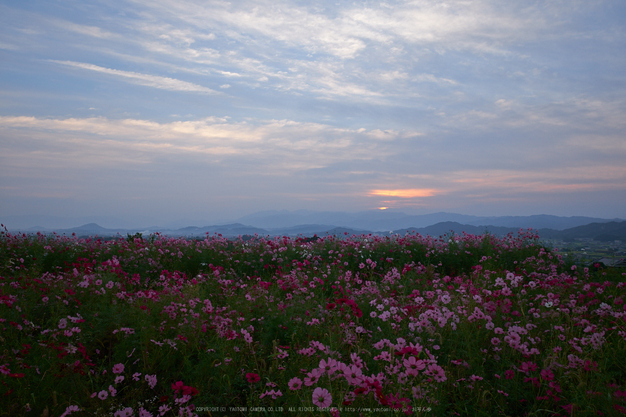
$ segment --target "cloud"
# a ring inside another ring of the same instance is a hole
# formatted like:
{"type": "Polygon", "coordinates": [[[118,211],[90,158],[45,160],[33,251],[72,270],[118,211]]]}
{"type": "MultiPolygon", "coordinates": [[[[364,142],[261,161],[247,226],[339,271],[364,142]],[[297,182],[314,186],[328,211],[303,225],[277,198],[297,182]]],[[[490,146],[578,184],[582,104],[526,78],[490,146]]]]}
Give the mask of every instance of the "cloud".
{"type": "MultiPolygon", "coordinates": [[[[54,19],[55,27],[65,27],[67,31],[111,42],[105,47],[101,41],[89,45],[103,54],[133,62],[151,60],[151,64],[203,77],[216,86],[238,82],[247,87],[271,89],[294,94],[307,93],[326,100],[364,100],[369,104],[388,105],[397,102],[398,97],[424,97],[430,89],[438,89],[437,93],[461,89],[469,81],[458,75],[466,70],[466,55],[453,57],[445,54],[450,51],[474,54],[514,54],[521,62],[516,62],[524,71],[529,64],[519,48],[529,41],[534,42],[547,33],[558,38],[555,28],[568,19],[568,13],[556,7],[521,6],[516,2],[500,5],[488,0],[439,2],[431,1],[401,3],[388,7],[383,4],[373,7],[356,6],[350,3],[320,6],[278,1],[205,2],[194,0],[135,0],[127,8],[132,12],[113,21],[103,21],[99,26],[79,24],[61,19],[54,19]]],[[[214,94],[212,89],[185,81],[113,69],[67,60],[57,62],[103,73],[137,84],[174,91],[191,91],[214,94]]],[[[84,49],[89,43],[78,40],[68,45],[84,49]]]]}
{"type": "Polygon", "coordinates": [[[506,170],[497,169],[487,170],[459,170],[446,175],[445,180],[448,184],[449,190],[458,192],[462,191],[471,192],[475,190],[485,190],[492,189],[491,193],[513,194],[523,192],[551,193],[555,192],[562,193],[580,190],[623,190],[626,183],[626,168],[618,163],[604,166],[599,166],[582,163],[575,167],[562,166],[557,168],[545,168],[540,171],[512,169],[506,170]]]}
{"type": "Polygon", "coordinates": [[[552,7],[539,8],[532,5],[507,4],[503,6],[487,0],[471,2],[457,0],[444,3],[435,1],[401,3],[392,6],[364,7],[341,3],[320,7],[281,1],[212,2],[161,0],[149,1],[139,0],[134,3],[143,10],[144,20],[157,23],[138,25],[139,44],[151,51],[184,60],[200,71],[243,77],[240,81],[259,88],[258,79],[267,83],[262,87],[293,92],[306,92],[327,100],[364,99],[369,103],[388,105],[397,97],[420,94],[425,89],[419,84],[430,83],[445,89],[458,88],[461,83],[454,74],[465,70],[463,60],[445,56],[447,50],[484,54],[506,55],[513,51],[522,60],[523,53],[515,52],[527,41],[535,41],[548,32],[555,36],[554,27],[567,18],[567,13],[552,7]],[[439,60],[446,70],[436,74],[430,63],[439,60]],[[423,60],[427,65],[418,65],[417,60],[423,60]],[[210,37],[210,44],[203,38],[210,37]]]}
{"type": "Polygon", "coordinates": [[[369,194],[373,196],[382,196],[406,198],[430,197],[434,195],[439,194],[439,191],[434,189],[394,189],[392,190],[371,190],[369,194]]]}
{"type": "Polygon", "coordinates": [[[120,36],[112,32],[108,31],[96,26],[93,26],[78,24],[66,20],[56,19],[51,19],[50,22],[54,24],[58,27],[77,33],[84,35],[101,39],[106,39],[119,38],[120,36]]]}
{"type": "Polygon", "coordinates": [[[126,81],[134,84],[166,90],[208,94],[219,94],[218,92],[209,88],[177,79],[152,75],[126,71],[107,68],[91,64],[69,61],[63,61],[51,60],[51,62],[71,67],[83,69],[120,77],[126,81]]]}
{"type": "Polygon", "coordinates": [[[447,85],[455,85],[459,84],[455,81],[450,79],[445,78],[437,77],[432,74],[418,74],[414,76],[413,75],[413,79],[418,82],[431,82],[436,84],[447,85]]]}
{"type": "MultiPolygon", "coordinates": [[[[248,164],[247,170],[256,167],[258,175],[289,175],[293,172],[321,168],[343,161],[366,161],[389,154],[390,150],[382,143],[389,143],[390,138],[383,142],[370,137],[370,131],[340,128],[316,123],[304,123],[287,120],[271,120],[248,122],[231,122],[224,118],[210,118],[199,120],[164,123],[135,119],[113,120],[101,117],[94,118],[44,119],[45,118],[0,116],[0,131],[5,137],[20,135],[24,138],[22,143],[6,148],[6,153],[28,165],[28,158],[47,158],[42,151],[59,161],[78,161],[82,164],[94,163],[105,166],[116,166],[134,159],[142,163],[149,163],[164,159],[173,161],[188,160],[196,163],[233,164],[248,164]]],[[[399,130],[395,135],[400,139],[405,133],[399,130]]]]}
{"type": "Polygon", "coordinates": [[[20,49],[18,46],[3,42],[0,42],[0,49],[9,50],[15,51],[20,49]]]}
{"type": "Polygon", "coordinates": [[[594,134],[584,134],[574,135],[566,140],[567,145],[580,149],[600,151],[605,154],[615,157],[626,157],[626,141],[623,134],[605,135],[594,134]]]}
{"type": "Polygon", "coordinates": [[[325,53],[345,59],[354,58],[365,46],[364,38],[380,37],[381,35],[341,17],[333,19],[323,14],[312,12],[307,7],[300,7],[284,2],[248,2],[226,3],[213,2],[208,5],[204,2],[159,0],[147,2],[139,2],[155,16],[172,16],[176,19],[196,28],[206,27],[207,23],[225,30],[230,37],[241,41],[248,40],[255,44],[263,44],[267,40],[278,42],[287,47],[303,48],[310,53],[325,53]]]}
{"type": "Polygon", "coordinates": [[[559,22],[558,14],[550,13],[547,17],[545,11],[531,6],[520,8],[514,3],[496,6],[493,1],[483,0],[469,2],[461,0],[454,0],[445,2],[431,1],[410,2],[387,8],[354,8],[345,12],[352,21],[362,25],[378,33],[383,33],[395,43],[406,42],[417,45],[434,45],[441,51],[452,50],[470,50],[483,53],[498,54],[507,54],[506,44],[523,39],[538,39],[542,31],[559,22]]]}

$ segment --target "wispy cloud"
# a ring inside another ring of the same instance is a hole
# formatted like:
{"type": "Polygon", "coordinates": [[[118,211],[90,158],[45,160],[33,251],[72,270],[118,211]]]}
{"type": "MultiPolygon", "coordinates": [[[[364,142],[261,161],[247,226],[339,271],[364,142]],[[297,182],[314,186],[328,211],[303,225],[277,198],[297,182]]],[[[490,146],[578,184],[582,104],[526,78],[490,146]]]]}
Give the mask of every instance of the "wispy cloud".
{"type": "MultiPolygon", "coordinates": [[[[369,131],[339,128],[315,123],[303,123],[286,120],[258,121],[254,123],[242,122],[231,122],[223,118],[210,118],[202,120],[165,123],[134,119],[110,120],[105,118],[65,119],[46,119],[31,117],[14,117],[0,116],[0,131],[10,129],[31,132],[34,138],[29,143],[37,149],[57,149],[56,158],[61,158],[64,151],[70,146],[73,150],[67,159],[80,158],[84,161],[104,150],[109,154],[118,153],[127,157],[137,155],[139,160],[149,161],[164,157],[177,159],[183,157],[200,161],[205,156],[211,156],[213,162],[240,160],[263,168],[264,172],[289,173],[283,169],[304,170],[324,167],[344,160],[369,160],[389,153],[389,149],[369,137],[369,131]],[[85,153],[84,157],[80,157],[81,148],[85,153]]],[[[17,147],[6,152],[17,152],[25,158],[24,149],[17,147]]],[[[119,165],[113,158],[103,163],[119,165]]],[[[401,137],[405,132],[397,132],[395,137],[401,137]]]]}
{"type": "Polygon", "coordinates": [[[134,72],[112,69],[86,63],[67,61],[63,61],[51,60],[51,62],[66,66],[97,72],[119,77],[126,81],[134,84],[166,90],[187,92],[209,94],[219,94],[218,92],[209,88],[188,82],[172,78],[134,72]]]}
{"type": "Polygon", "coordinates": [[[9,50],[19,50],[19,47],[15,45],[3,42],[0,42],[0,49],[9,50]]]}
{"type": "Polygon", "coordinates": [[[103,29],[97,26],[92,26],[74,23],[66,20],[58,19],[52,19],[48,21],[60,28],[83,35],[103,39],[111,39],[116,38],[120,39],[121,36],[112,32],[103,29]]]}

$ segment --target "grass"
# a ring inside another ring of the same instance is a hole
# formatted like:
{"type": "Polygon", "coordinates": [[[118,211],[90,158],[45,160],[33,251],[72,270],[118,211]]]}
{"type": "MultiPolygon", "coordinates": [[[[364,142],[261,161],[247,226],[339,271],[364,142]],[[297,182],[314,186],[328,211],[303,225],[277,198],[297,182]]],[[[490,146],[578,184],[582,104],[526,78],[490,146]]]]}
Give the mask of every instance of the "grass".
{"type": "Polygon", "coordinates": [[[156,235],[108,241],[61,236],[13,235],[4,231],[0,241],[0,415],[48,416],[87,415],[105,416],[242,415],[378,415],[382,409],[410,415],[567,416],[626,414],[626,335],[624,298],[625,274],[613,268],[586,268],[566,262],[558,253],[540,245],[530,230],[506,237],[451,235],[436,239],[417,235],[330,237],[321,239],[263,238],[231,241],[214,235],[202,240],[188,240],[156,235]]]}

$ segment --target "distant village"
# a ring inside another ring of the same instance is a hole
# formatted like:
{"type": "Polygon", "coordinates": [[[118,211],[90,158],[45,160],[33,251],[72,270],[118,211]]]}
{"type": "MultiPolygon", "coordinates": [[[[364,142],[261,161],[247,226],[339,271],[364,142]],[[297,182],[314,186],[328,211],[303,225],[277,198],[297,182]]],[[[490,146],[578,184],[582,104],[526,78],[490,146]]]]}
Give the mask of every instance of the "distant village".
{"type": "Polygon", "coordinates": [[[574,238],[567,241],[551,239],[541,239],[542,243],[551,248],[557,248],[562,255],[573,257],[576,263],[588,265],[592,265],[600,263],[607,267],[611,267],[626,268],[626,242],[620,240],[608,241],[599,241],[592,238],[574,238]]]}

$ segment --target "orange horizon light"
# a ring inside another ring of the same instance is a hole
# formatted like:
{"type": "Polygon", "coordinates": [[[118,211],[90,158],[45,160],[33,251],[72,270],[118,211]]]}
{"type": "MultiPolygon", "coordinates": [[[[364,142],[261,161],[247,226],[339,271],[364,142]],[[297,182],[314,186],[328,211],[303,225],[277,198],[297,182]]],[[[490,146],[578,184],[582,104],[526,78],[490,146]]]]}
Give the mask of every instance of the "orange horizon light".
{"type": "Polygon", "coordinates": [[[435,195],[436,190],[432,189],[398,189],[394,190],[374,190],[370,191],[370,195],[395,197],[406,198],[427,197],[435,195]]]}

